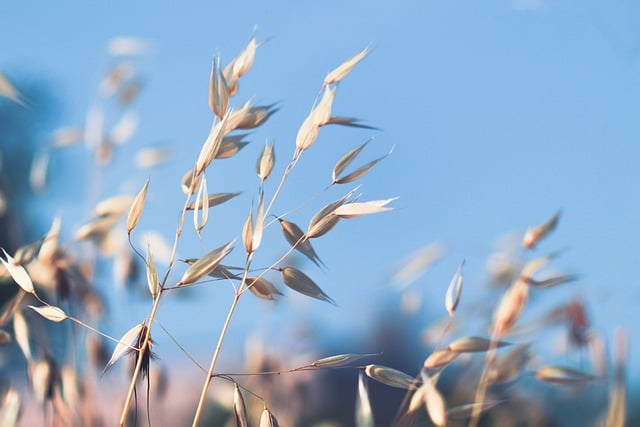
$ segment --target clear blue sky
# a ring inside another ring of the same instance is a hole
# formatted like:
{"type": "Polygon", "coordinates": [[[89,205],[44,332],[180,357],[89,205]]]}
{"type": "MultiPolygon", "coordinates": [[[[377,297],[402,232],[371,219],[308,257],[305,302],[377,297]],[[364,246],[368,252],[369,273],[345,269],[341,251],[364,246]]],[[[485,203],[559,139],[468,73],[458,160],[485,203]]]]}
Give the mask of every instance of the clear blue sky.
{"type": "MultiPolygon", "coordinates": [[[[253,326],[257,312],[266,336],[278,337],[281,326],[301,317],[322,319],[328,331],[356,332],[373,320],[388,291],[384,282],[396,263],[413,251],[435,240],[447,243],[449,255],[414,286],[424,289],[427,307],[444,313],[441,301],[450,278],[461,259],[466,258],[466,288],[461,309],[470,309],[484,286],[486,258],[499,235],[522,232],[562,208],[563,215],[557,232],[542,244],[537,253],[568,247],[569,251],[553,265],[582,277],[563,289],[552,289],[535,303],[551,306],[578,294],[586,298],[595,329],[609,337],[614,325],[625,325],[633,343],[639,342],[637,307],[640,296],[637,269],[640,264],[640,204],[638,200],[640,137],[640,5],[630,1],[593,1],[507,0],[488,2],[411,1],[237,2],[55,2],[4,2],[0,6],[2,47],[0,69],[10,74],[44,78],[60,101],[59,125],[82,125],[108,60],[104,47],[113,36],[128,35],[148,40],[154,49],[140,64],[149,79],[136,108],[143,121],[129,149],[163,141],[174,147],[174,163],[149,172],[126,173],[132,163],[122,155],[115,170],[106,172],[103,197],[122,189],[134,191],[151,175],[149,209],[163,214],[143,219],[141,227],[162,229],[171,238],[181,200],[177,182],[197,154],[211,124],[206,95],[211,58],[220,52],[224,63],[239,53],[257,25],[257,38],[271,40],[259,49],[254,67],[242,81],[237,103],[252,97],[259,105],[280,102],[281,110],[262,128],[251,135],[252,145],[217,169],[212,191],[245,191],[243,200],[215,211],[203,247],[210,249],[239,234],[256,182],[250,174],[265,137],[275,138],[279,173],[293,151],[293,141],[326,72],[368,44],[375,49],[340,86],[334,106],[335,113],[362,118],[383,132],[328,128],[300,164],[275,211],[282,211],[302,201],[300,195],[315,194],[328,179],[332,164],[346,151],[375,134],[360,161],[374,159],[395,146],[394,153],[361,182],[365,200],[400,196],[392,213],[341,224],[315,246],[330,270],[324,273],[309,265],[304,268],[341,307],[288,297],[275,310],[259,301],[249,303],[238,312],[237,329],[253,326]]],[[[167,303],[163,320],[170,325],[190,315],[203,316],[207,335],[214,336],[230,298],[229,290],[199,288],[190,299],[167,303]]],[[[147,314],[147,301],[121,312],[113,332],[123,331],[147,314]],[[123,313],[140,313],[128,319],[123,313]]],[[[77,212],[88,207],[79,203],[59,209],[69,236],[86,216],[77,212]]],[[[196,338],[177,325],[175,329],[196,352],[209,353],[212,342],[199,349],[196,338]]],[[[180,253],[196,257],[203,249],[191,232],[180,253]]],[[[304,226],[317,205],[290,218],[304,226]]],[[[286,247],[281,238],[275,252],[286,247]]]]}

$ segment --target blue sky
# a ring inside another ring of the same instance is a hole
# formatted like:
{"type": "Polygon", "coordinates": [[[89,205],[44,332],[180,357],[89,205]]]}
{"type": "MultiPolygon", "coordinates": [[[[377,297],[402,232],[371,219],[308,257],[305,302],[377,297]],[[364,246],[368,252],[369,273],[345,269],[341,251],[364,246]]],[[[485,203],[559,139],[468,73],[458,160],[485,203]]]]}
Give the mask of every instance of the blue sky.
{"type": "MultiPolygon", "coordinates": [[[[215,170],[214,191],[246,191],[241,201],[215,211],[203,245],[189,232],[179,253],[193,257],[238,235],[256,186],[252,170],[265,138],[274,138],[280,174],[292,152],[295,136],[326,72],[367,45],[375,49],[340,85],[334,106],[336,114],[358,117],[383,130],[327,129],[303,158],[275,209],[283,212],[322,188],[336,159],[371,136],[376,137],[362,155],[363,163],[394,149],[393,154],[362,180],[364,199],[398,198],[393,213],[341,223],[338,229],[316,243],[316,249],[330,268],[326,273],[304,264],[310,275],[340,305],[340,309],[290,296],[274,309],[257,300],[241,308],[236,323],[238,331],[256,327],[253,312],[264,318],[259,328],[266,337],[275,337],[292,319],[313,318],[337,335],[355,333],[373,322],[390,291],[386,283],[396,263],[415,250],[437,240],[447,244],[448,256],[413,286],[425,292],[427,309],[444,313],[441,301],[450,278],[463,257],[467,282],[461,309],[470,309],[484,288],[486,258],[501,235],[520,232],[563,209],[559,228],[535,253],[569,248],[554,265],[581,276],[578,282],[547,291],[543,309],[577,295],[585,297],[594,328],[609,338],[614,325],[625,325],[634,343],[640,339],[634,327],[640,292],[637,278],[640,205],[637,198],[640,121],[640,31],[637,26],[640,6],[630,1],[592,1],[508,0],[488,2],[413,1],[283,2],[125,2],[97,3],[62,1],[52,5],[29,1],[0,4],[2,46],[0,69],[11,75],[45,79],[60,103],[59,125],[82,125],[108,61],[105,46],[113,36],[137,36],[151,43],[152,53],[139,61],[148,81],[136,108],[142,123],[126,154],[145,144],[166,143],[175,149],[172,163],[150,171],[132,171],[128,154],[119,155],[114,168],[104,172],[102,197],[139,188],[148,175],[151,179],[148,213],[155,209],[156,215],[143,218],[141,227],[164,230],[167,238],[173,234],[180,202],[179,179],[198,153],[211,125],[207,91],[210,62],[217,52],[225,63],[240,51],[256,26],[257,39],[271,39],[259,49],[253,69],[243,78],[237,102],[252,98],[259,104],[280,103],[281,110],[250,138],[253,144],[215,170]]],[[[164,324],[173,325],[195,353],[206,355],[213,343],[202,346],[182,319],[189,315],[212,317],[202,329],[213,337],[231,299],[229,289],[200,288],[187,299],[167,303],[164,324]]],[[[77,199],[58,209],[69,235],[86,217],[87,206],[77,199]]],[[[148,301],[138,302],[132,310],[116,310],[114,335],[146,316],[148,301]]],[[[304,226],[317,206],[290,219],[304,226]]],[[[80,192],[86,191],[76,178],[69,182],[80,192]]],[[[89,172],[79,164],[73,176],[89,172]]],[[[322,200],[329,201],[342,195],[336,191],[322,200]]],[[[285,244],[282,240],[272,250],[281,252],[285,244]]]]}

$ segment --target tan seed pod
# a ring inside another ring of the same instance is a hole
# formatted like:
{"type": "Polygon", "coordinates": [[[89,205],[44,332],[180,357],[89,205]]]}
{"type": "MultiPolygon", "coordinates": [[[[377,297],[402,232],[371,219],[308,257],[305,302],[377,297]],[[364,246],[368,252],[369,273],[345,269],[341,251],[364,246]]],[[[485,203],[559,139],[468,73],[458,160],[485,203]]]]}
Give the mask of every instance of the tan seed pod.
{"type": "Polygon", "coordinates": [[[61,322],[67,319],[68,317],[64,311],[57,307],[49,305],[45,306],[37,307],[29,305],[28,307],[36,312],[46,319],[55,322],[61,322]]]}
{"type": "Polygon", "coordinates": [[[445,299],[445,307],[449,314],[453,316],[457,307],[459,303],[463,286],[463,280],[462,269],[465,263],[464,259],[461,264],[456,271],[450,283],[446,292],[445,299]]]}
{"type": "Polygon", "coordinates": [[[181,182],[181,188],[184,194],[195,193],[197,189],[200,184],[200,176],[195,176],[194,180],[194,169],[189,169],[183,176],[181,182]]]}
{"type": "Polygon", "coordinates": [[[259,427],[279,427],[278,421],[277,420],[273,414],[265,407],[261,415],[259,427]]]}
{"type": "Polygon", "coordinates": [[[536,244],[554,230],[558,223],[561,213],[559,210],[555,215],[541,225],[534,227],[528,229],[524,235],[522,244],[524,248],[529,249],[533,248],[536,244]]]}
{"type": "Polygon", "coordinates": [[[253,35],[245,48],[232,62],[232,74],[238,78],[246,74],[252,66],[254,61],[256,49],[257,49],[258,45],[254,36],[253,35]]]}
{"type": "Polygon", "coordinates": [[[270,174],[273,168],[275,162],[274,147],[273,141],[272,143],[266,143],[257,162],[256,167],[256,171],[258,176],[262,182],[266,180],[270,174]]]}
{"type": "Polygon", "coordinates": [[[348,59],[337,67],[328,73],[325,77],[323,83],[323,87],[331,84],[337,83],[343,79],[358,63],[368,55],[371,51],[368,46],[355,55],[348,59]]]}
{"type": "Polygon", "coordinates": [[[111,366],[121,358],[129,349],[133,348],[132,345],[133,341],[139,337],[140,333],[145,326],[143,322],[133,327],[125,333],[122,337],[118,342],[113,352],[102,373],[103,374],[111,366]]]}
{"type": "Polygon", "coordinates": [[[127,221],[127,232],[130,236],[132,230],[134,229],[138,222],[142,213],[144,206],[147,192],[150,180],[148,178],[143,187],[137,195],[134,200],[129,211],[127,221]]]}
{"type": "Polygon", "coordinates": [[[188,268],[176,286],[179,286],[192,283],[198,280],[211,272],[222,260],[225,257],[232,251],[233,247],[234,241],[231,241],[209,252],[189,266],[188,268]]]}
{"type": "Polygon", "coordinates": [[[123,215],[129,210],[131,206],[134,201],[134,197],[130,195],[120,195],[105,199],[98,203],[95,208],[94,211],[97,216],[106,216],[110,215],[119,216],[123,215]]]}
{"type": "Polygon", "coordinates": [[[340,367],[348,365],[354,362],[362,359],[368,357],[375,356],[379,354],[352,354],[342,354],[331,356],[326,357],[315,361],[311,363],[312,366],[320,368],[325,368],[340,367]]]}
{"type": "Polygon", "coordinates": [[[490,384],[507,382],[515,379],[519,376],[531,357],[530,346],[528,345],[521,345],[514,348],[504,355],[497,358],[494,363],[491,364],[487,374],[487,382],[490,384]]]}
{"type": "Polygon", "coordinates": [[[253,294],[260,298],[268,300],[274,300],[283,295],[272,283],[267,280],[263,278],[255,277],[250,277],[246,279],[247,287],[253,294]]]}
{"type": "Polygon", "coordinates": [[[440,368],[445,366],[452,362],[459,354],[458,352],[455,352],[448,349],[442,349],[434,352],[428,357],[424,360],[424,369],[431,369],[440,368]]]}
{"type": "Polygon", "coordinates": [[[558,384],[575,384],[593,381],[598,379],[596,376],[579,371],[570,368],[558,366],[546,366],[535,371],[535,377],[543,381],[558,384]]]}
{"type": "Polygon", "coordinates": [[[496,336],[499,337],[506,335],[512,328],[522,313],[526,305],[528,298],[528,286],[521,280],[517,280],[506,292],[496,310],[494,317],[493,329],[496,336]]]}
{"type": "Polygon", "coordinates": [[[20,287],[24,292],[29,293],[35,295],[34,287],[31,279],[29,275],[23,266],[16,263],[16,262],[3,248],[2,250],[5,256],[6,260],[0,258],[0,260],[13,279],[20,287]]]}
{"type": "Polygon", "coordinates": [[[499,341],[493,341],[485,338],[472,336],[470,337],[461,338],[452,342],[448,347],[449,350],[458,353],[462,353],[485,352],[489,350],[510,345],[510,343],[499,341]]]}
{"type": "Polygon", "coordinates": [[[205,169],[206,169],[216,156],[219,150],[221,143],[226,131],[225,129],[227,120],[230,115],[225,115],[221,121],[214,121],[209,134],[202,147],[196,163],[196,177],[199,177],[205,169]]]}
{"type": "Polygon", "coordinates": [[[201,231],[206,224],[208,219],[209,205],[208,203],[204,203],[205,199],[208,199],[208,192],[206,175],[202,174],[199,187],[196,198],[194,206],[194,212],[193,216],[195,229],[198,235],[200,235],[201,231]]]}
{"type": "Polygon", "coordinates": [[[411,396],[407,409],[407,413],[411,413],[417,410],[417,409],[424,408],[425,402],[425,388],[423,384],[415,390],[411,396]]]}
{"type": "MultiPolygon", "coordinates": [[[[235,193],[221,193],[209,194],[207,200],[208,198],[208,205],[210,208],[224,203],[229,200],[241,194],[239,191],[235,193]]],[[[196,203],[194,202],[187,206],[187,210],[192,210],[196,207],[196,203]]]]}
{"type": "Polygon", "coordinates": [[[401,371],[381,365],[373,364],[365,366],[365,374],[371,378],[386,385],[397,388],[406,389],[411,389],[415,387],[416,380],[411,376],[401,371]]]}
{"type": "Polygon", "coordinates": [[[218,57],[213,60],[210,78],[209,93],[208,102],[209,100],[209,106],[212,112],[221,119],[223,118],[227,111],[229,100],[229,91],[227,83],[220,67],[220,58],[218,57]]]}
{"type": "MultiPolygon", "coordinates": [[[[239,267],[231,267],[219,264],[209,271],[208,276],[216,278],[227,279],[241,280],[242,277],[233,273],[232,274],[232,270],[242,271],[243,269],[239,267]]],[[[182,261],[190,265],[194,264],[198,259],[196,258],[190,258],[182,260],[182,261]]]]}
{"type": "Polygon", "coordinates": [[[384,212],[394,209],[385,206],[398,198],[389,198],[391,199],[378,200],[374,200],[366,202],[355,202],[347,203],[336,208],[334,214],[339,217],[345,219],[355,218],[360,216],[384,212]]]}
{"type": "Polygon", "coordinates": [[[304,255],[318,266],[325,266],[321,259],[318,257],[309,240],[302,230],[295,224],[286,220],[278,219],[284,236],[288,243],[297,250],[304,255]]]}
{"type": "Polygon", "coordinates": [[[0,409],[0,425],[7,426],[15,426],[19,425],[19,422],[22,411],[22,404],[20,394],[14,388],[9,388],[5,392],[0,409]]]}
{"type": "Polygon", "coordinates": [[[356,427],[373,427],[375,424],[367,387],[365,376],[361,370],[358,377],[358,390],[356,400],[356,413],[355,415],[356,427]]]}
{"type": "Polygon", "coordinates": [[[22,95],[14,85],[8,78],[4,73],[0,72],[0,96],[8,99],[22,106],[23,108],[27,106],[26,102],[26,98],[22,95]]]}
{"type": "Polygon", "coordinates": [[[252,209],[250,209],[247,217],[244,223],[242,233],[242,237],[243,245],[245,249],[248,254],[252,253],[254,249],[252,246],[254,230],[253,223],[253,216],[252,209]]]}
{"type": "Polygon", "coordinates": [[[286,267],[281,269],[281,275],[284,282],[287,286],[297,292],[310,297],[336,305],[335,301],[322,291],[308,276],[298,269],[291,267],[286,267]]]}
{"type": "Polygon", "coordinates": [[[442,395],[437,389],[434,378],[428,378],[424,373],[422,374],[424,391],[424,400],[427,413],[435,426],[442,427],[447,424],[447,413],[446,404],[442,395]]]}
{"type": "Polygon", "coordinates": [[[249,103],[245,103],[240,109],[230,112],[227,122],[226,132],[239,129],[253,129],[262,125],[275,113],[279,110],[275,104],[260,106],[254,106],[249,103]]]}
{"type": "Polygon", "coordinates": [[[229,137],[224,137],[221,142],[218,152],[216,154],[215,159],[224,159],[232,157],[247,145],[249,144],[248,142],[232,139],[229,137]]]}
{"type": "Polygon", "coordinates": [[[159,287],[159,280],[158,273],[153,256],[152,255],[149,242],[147,245],[147,251],[145,263],[146,263],[146,271],[148,287],[151,295],[155,300],[159,287]]]}
{"type": "Polygon", "coordinates": [[[249,426],[246,407],[245,404],[244,399],[237,383],[234,383],[234,395],[233,408],[237,427],[247,427],[249,426]]]}
{"type": "Polygon", "coordinates": [[[32,355],[30,347],[29,332],[29,328],[25,318],[20,310],[16,310],[13,316],[13,323],[14,335],[15,339],[23,353],[27,361],[30,362],[32,359],[32,355]]]}
{"type": "Polygon", "coordinates": [[[77,230],[74,236],[75,240],[100,239],[104,238],[113,228],[119,219],[119,216],[113,215],[109,215],[105,216],[102,216],[92,219],[77,230]]]}
{"type": "Polygon", "coordinates": [[[336,87],[332,88],[326,88],[320,101],[312,112],[313,119],[315,125],[320,126],[326,125],[329,121],[331,117],[331,113],[333,102],[335,98],[336,87]]]}
{"type": "Polygon", "coordinates": [[[387,154],[372,161],[362,166],[350,173],[342,177],[338,178],[334,178],[334,182],[337,184],[341,184],[350,183],[360,178],[370,171],[370,170],[389,155],[387,154]]]}
{"type": "Polygon", "coordinates": [[[318,138],[320,126],[316,123],[314,115],[315,110],[312,110],[310,114],[305,118],[298,131],[296,138],[296,150],[299,152],[306,150],[312,146],[318,138]]]}
{"type": "Polygon", "coordinates": [[[379,130],[378,128],[373,126],[367,125],[360,123],[361,120],[357,118],[351,117],[332,116],[322,125],[331,125],[333,124],[356,128],[374,130],[379,130]]]}
{"type": "Polygon", "coordinates": [[[340,218],[334,214],[335,209],[345,204],[349,198],[351,198],[355,190],[352,190],[340,199],[325,206],[312,217],[309,223],[306,235],[309,238],[319,237],[325,234],[329,231],[339,222],[340,218]]]}
{"type": "Polygon", "coordinates": [[[355,148],[351,150],[341,157],[334,167],[332,173],[332,178],[334,182],[338,179],[338,177],[353,161],[357,156],[366,146],[373,139],[369,139],[362,144],[355,148]]]}

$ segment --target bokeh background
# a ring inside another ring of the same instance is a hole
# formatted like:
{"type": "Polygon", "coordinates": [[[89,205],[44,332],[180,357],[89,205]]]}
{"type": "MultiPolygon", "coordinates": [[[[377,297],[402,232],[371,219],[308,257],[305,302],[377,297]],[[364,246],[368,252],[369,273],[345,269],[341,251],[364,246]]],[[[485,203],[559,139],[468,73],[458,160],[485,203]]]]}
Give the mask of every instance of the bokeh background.
{"type": "MultiPolygon", "coordinates": [[[[459,311],[469,315],[461,329],[478,334],[486,332],[486,314],[501,291],[488,287],[496,249],[524,258],[515,246],[528,226],[539,224],[561,209],[559,228],[535,250],[534,254],[565,250],[553,267],[580,276],[578,281],[533,296],[529,319],[577,297],[585,303],[593,331],[609,342],[616,327],[625,327],[631,343],[629,373],[633,385],[639,377],[637,312],[640,290],[637,277],[640,206],[638,202],[640,112],[640,5],[631,1],[508,0],[487,2],[406,1],[291,2],[71,2],[6,2],[0,5],[2,46],[0,68],[31,101],[27,110],[0,99],[3,186],[12,200],[11,245],[41,238],[56,215],[62,218],[63,235],[70,240],[99,200],[119,193],[134,193],[150,178],[149,200],[133,240],[140,249],[145,247],[144,233],[152,230],[171,242],[183,201],[179,181],[198,154],[212,121],[206,97],[212,58],[219,54],[224,64],[240,52],[253,33],[262,44],[252,70],[242,79],[236,105],[249,99],[260,105],[277,103],[280,111],[247,138],[253,142],[232,159],[216,163],[209,179],[210,192],[243,191],[241,196],[213,210],[201,242],[190,228],[178,248],[181,257],[195,257],[237,236],[258,188],[253,166],[265,140],[276,141],[276,174],[281,174],[293,152],[296,133],[310,109],[326,72],[368,45],[374,50],[340,85],[333,108],[336,114],[356,117],[381,130],[327,128],[299,164],[274,208],[280,214],[311,198],[328,183],[334,162],[348,150],[373,137],[360,159],[361,163],[394,151],[361,181],[364,200],[399,197],[390,213],[343,222],[333,231],[313,244],[328,268],[325,272],[300,257],[299,264],[337,303],[337,307],[287,293],[276,305],[247,297],[237,312],[223,356],[225,366],[242,366],[246,349],[258,344],[288,360],[310,360],[326,354],[359,351],[376,353],[394,348],[416,369],[430,350],[421,339],[421,330],[446,316],[442,299],[451,276],[464,258],[465,287],[459,311]],[[105,107],[105,129],[117,122],[124,112],[100,99],[98,86],[115,60],[107,51],[108,42],[119,35],[143,39],[148,50],[132,60],[143,91],[126,110],[135,112],[141,121],[131,140],[116,150],[110,165],[98,168],[84,146],[50,149],[51,133],[62,126],[83,127],[92,108],[105,107]],[[398,286],[393,277],[408,256],[437,242],[443,257],[409,284],[398,286]],[[169,147],[170,161],[151,169],[137,168],[134,159],[140,147],[169,147]],[[44,152],[50,156],[46,185],[35,193],[25,178],[33,159],[44,152]]],[[[159,319],[195,358],[206,364],[231,299],[231,287],[216,283],[197,287],[164,302],[159,319]]],[[[144,318],[150,306],[143,274],[138,288],[126,290],[114,283],[106,260],[97,284],[108,305],[108,319],[102,327],[116,337],[144,318]]],[[[190,361],[164,333],[156,331],[156,349],[162,363],[192,372],[190,361]]],[[[543,359],[580,366],[582,355],[559,352],[556,333],[540,349],[543,359]]],[[[255,261],[266,266],[288,247],[275,228],[265,238],[264,254],[255,261]]],[[[348,187],[326,194],[289,218],[302,226],[323,205],[354,187],[348,187]]],[[[276,187],[273,177],[266,194],[276,187]]],[[[180,265],[171,277],[180,278],[180,265]]]]}

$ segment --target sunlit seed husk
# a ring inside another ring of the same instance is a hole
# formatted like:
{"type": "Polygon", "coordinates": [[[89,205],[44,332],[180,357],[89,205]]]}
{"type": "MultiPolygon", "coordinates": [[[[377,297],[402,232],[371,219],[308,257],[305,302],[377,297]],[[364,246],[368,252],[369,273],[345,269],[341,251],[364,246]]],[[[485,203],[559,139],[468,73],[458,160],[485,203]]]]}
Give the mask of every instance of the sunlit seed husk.
{"type": "Polygon", "coordinates": [[[254,63],[255,53],[258,46],[255,37],[252,37],[243,51],[233,60],[232,65],[232,72],[235,77],[240,77],[247,73],[254,63]]]}
{"type": "Polygon", "coordinates": [[[328,123],[330,119],[331,115],[332,105],[335,97],[336,87],[331,88],[326,88],[320,101],[313,111],[312,113],[313,115],[314,124],[318,126],[322,126],[328,123]]]}
{"type": "Polygon", "coordinates": [[[302,230],[295,224],[286,220],[278,219],[284,236],[288,243],[297,250],[304,255],[318,266],[324,266],[324,264],[320,259],[313,248],[309,240],[302,230]]]}
{"type": "MultiPolygon", "coordinates": [[[[237,192],[235,193],[220,193],[212,194],[208,195],[207,202],[209,207],[213,207],[222,204],[231,199],[242,193],[237,192]]],[[[187,210],[194,210],[196,203],[194,202],[187,206],[187,210]]]]}
{"type": "Polygon", "coordinates": [[[158,272],[151,251],[150,244],[147,244],[146,265],[146,271],[148,287],[152,298],[155,298],[157,294],[159,286],[159,281],[158,272]]]}
{"type": "Polygon", "coordinates": [[[212,112],[221,119],[223,118],[227,110],[229,101],[229,92],[227,83],[220,69],[220,58],[218,57],[213,60],[210,78],[209,93],[209,106],[212,112]]]}
{"type": "Polygon", "coordinates": [[[332,173],[332,180],[335,181],[337,180],[339,175],[350,165],[357,156],[365,147],[371,140],[371,138],[359,146],[351,150],[341,157],[334,167],[332,173]]]}
{"type": "Polygon", "coordinates": [[[523,311],[528,299],[528,286],[521,280],[517,280],[507,291],[499,304],[494,316],[493,330],[497,337],[501,337],[508,333],[519,318],[523,311]]]}
{"type": "Polygon", "coordinates": [[[14,388],[9,388],[5,392],[0,409],[0,425],[9,427],[10,426],[15,426],[19,425],[19,422],[22,411],[22,404],[20,394],[14,388]]]}
{"type": "Polygon", "coordinates": [[[256,165],[256,172],[261,181],[266,180],[270,174],[274,166],[275,161],[274,148],[274,143],[266,143],[264,146],[256,165]]]}
{"type": "Polygon", "coordinates": [[[200,176],[202,172],[206,169],[216,156],[219,150],[220,145],[225,133],[226,120],[230,116],[226,115],[221,121],[214,121],[208,136],[202,147],[196,163],[196,177],[200,176]]]}
{"type": "Polygon", "coordinates": [[[244,399],[237,383],[236,382],[234,389],[234,395],[233,408],[237,427],[247,427],[249,426],[246,407],[245,404],[244,399]]]}
{"type": "Polygon", "coordinates": [[[543,381],[558,384],[574,384],[587,382],[597,380],[597,377],[586,373],[569,368],[558,366],[546,366],[535,371],[535,377],[543,381]]]}
{"type": "Polygon", "coordinates": [[[184,194],[192,193],[191,194],[196,192],[198,187],[200,184],[200,176],[196,176],[194,181],[193,179],[194,173],[194,169],[189,169],[183,176],[181,182],[181,188],[184,194]]]}
{"type": "Polygon", "coordinates": [[[523,238],[523,242],[522,243],[524,248],[529,249],[533,248],[536,244],[554,230],[558,223],[561,213],[559,210],[556,214],[544,223],[536,227],[531,228],[527,230],[523,238]]]}
{"type": "Polygon", "coordinates": [[[380,213],[392,210],[394,208],[386,207],[387,204],[397,199],[398,198],[390,198],[392,199],[376,200],[365,202],[357,202],[347,203],[335,209],[334,214],[341,218],[348,219],[371,214],[380,213]]]}
{"type": "Polygon", "coordinates": [[[29,275],[23,266],[16,263],[14,259],[3,249],[2,250],[5,256],[6,260],[1,258],[0,260],[11,276],[16,283],[26,292],[31,294],[35,294],[34,286],[31,279],[29,275]]]}
{"type": "Polygon", "coordinates": [[[127,233],[130,234],[137,224],[139,220],[143,210],[145,202],[147,192],[149,184],[149,180],[148,178],[143,187],[137,195],[134,200],[129,211],[127,222],[127,233]]]}
{"type": "Polygon", "coordinates": [[[423,373],[422,375],[423,381],[425,406],[428,414],[433,424],[439,427],[445,426],[447,423],[447,415],[446,404],[442,395],[436,388],[435,379],[429,378],[423,373]]]}
{"type": "Polygon", "coordinates": [[[278,421],[277,420],[273,414],[265,407],[261,415],[259,427],[279,427],[278,421]]]}
{"type": "Polygon", "coordinates": [[[311,363],[312,366],[320,368],[328,368],[345,366],[362,359],[368,357],[375,356],[379,354],[357,354],[349,353],[347,354],[341,354],[330,356],[323,358],[317,360],[311,363]]]}
{"type": "Polygon", "coordinates": [[[43,190],[46,184],[46,180],[49,161],[49,152],[43,151],[34,156],[31,167],[29,178],[31,189],[37,192],[43,190]]]}
{"type": "Polygon", "coordinates": [[[0,72],[0,97],[4,97],[26,108],[26,101],[24,97],[18,90],[15,86],[8,78],[4,73],[0,72]]]}
{"type": "Polygon", "coordinates": [[[420,408],[424,408],[425,402],[425,388],[423,384],[414,391],[409,400],[409,403],[407,408],[407,412],[413,412],[420,408]]]}
{"type": "Polygon", "coordinates": [[[139,337],[140,333],[144,327],[144,323],[140,323],[129,330],[124,334],[117,344],[112,354],[103,371],[103,374],[111,366],[121,358],[131,347],[134,340],[139,337]]]}
{"type": "Polygon", "coordinates": [[[318,137],[320,125],[316,124],[314,116],[315,110],[312,111],[305,119],[301,125],[298,131],[296,138],[296,149],[301,152],[310,148],[314,144],[318,137]]]}
{"type": "Polygon", "coordinates": [[[132,112],[128,112],[122,117],[118,123],[114,126],[109,134],[108,139],[110,142],[116,145],[121,145],[125,143],[131,139],[137,129],[139,125],[139,119],[138,115],[132,112]]]}
{"type": "Polygon", "coordinates": [[[32,356],[29,340],[29,328],[25,318],[22,314],[20,310],[16,310],[13,316],[13,321],[14,335],[15,339],[23,353],[27,361],[32,361],[32,356]]]}
{"type": "Polygon", "coordinates": [[[456,271],[447,289],[445,297],[445,308],[452,317],[459,303],[463,286],[463,280],[462,269],[464,265],[465,261],[463,260],[461,264],[456,271]]]}
{"type": "Polygon", "coordinates": [[[135,157],[135,161],[136,167],[142,169],[146,169],[154,167],[167,161],[171,154],[171,150],[166,147],[148,147],[146,148],[142,148],[137,151],[135,157]]]}
{"type": "MultiPolygon", "coordinates": [[[[231,267],[220,264],[217,264],[213,269],[209,271],[207,275],[211,277],[217,278],[228,279],[233,279],[240,280],[241,277],[231,272],[231,270],[235,270],[242,271],[243,269],[239,267],[231,267]]],[[[198,260],[195,258],[190,258],[181,261],[191,265],[198,260]]]]}
{"type": "Polygon", "coordinates": [[[94,211],[97,216],[115,215],[118,216],[123,215],[129,210],[134,201],[134,197],[130,195],[120,195],[105,199],[97,204],[94,211]]]}
{"type": "Polygon", "coordinates": [[[556,286],[572,282],[578,279],[578,276],[574,275],[563,275],[561,276],[557,276],[546,279],[541,280],[537,280],[530,278],[525,278],[528,284],[533,286],[536,288],[547,288],[556,286]]]}
{"type": "Polygon", "coordinates": [[[21,246],[15,251],[13,263],[17,265],[27,265],[31,263],[36,257],[42,245],[43,240],[40,240],[21,246]]]}
{"type": "Polygon", "coordinates": [[[215,158],[218,159],[224,159],[232,157],[247,145],[250,143],[242,141],[236,141],[229,139],[226,137],[222,139],[218,152],[217,151],[215,158]]]}
{"type": "Polygon", "coordinates": [[[355,419],[356,423],[356,427],[373,427],[375,424],[367,387],[365,376],[361,370],[358,377],[358,390],[356,400],[356,414],[355,419]]]}
{"type": "Polygon", "coordinates": [[[260,126],[266,122],[278,109],[274,104],[262,106],[252,106],[248,104],[242,110],[238,110],[238,115],[232,119],[233,118],[228,119],[230,123],[228,128],[229,130],[244,129],[252,129],[260,126]]]}
{"type": "Polygon", "coordinates": [[[370,49],[367,47],[355,55],[351,57],[334,69],[328,73],[325,77],[323,83],[323,87],[331,84],[337,83],[343,79],[356,65],[370,53],[370,49]]]}
{"type": "Polygon", "coordinates": [[[55,322],[61,322],[67,319],[68,317],[63,310],[55,306],[45,306],[37,307],[29,305],[28,307],[30,308],[46,319],[55,322]]]}
{"type": "Polygon", "coordinates": [[[354,191],[351,191],[340,199],[329,204],[324,207],[313,216],[310,221],[308,227],[307,232],[305,233],[308,238],[312,238],[319,237],[325,234],[329,231],[339,222],[340,218],[334,214],[335,209],[345,204],[344,203],[352,196],[354,191]]]}
{"type": "Polygon", "coordinates": [[[247,217],[244,223],[242,233],[242,237],[243,245],[247,253],[251,253],[254,251],[252,246],[254,229],[253,224],[253,217],[252,210],[250,209],[247,217]]]}
{"type": "Polygon", "coordinates": [[[194,224],[196,232],[200,235],[201,230],[205,227],[208,219],[209,208],[209,204],[204,202],[205,199],[208,199],[208,193],[207,180],[205,175],[203,174],[201,178],[200,185],[198,190],[196,199],[194,207],[194,224]]]}
{"type": "Polygon", "coordinates": [[[510,343],[499,341],[492,341],[486,338],[472,336],[458,339],[451,343],[448,347],[449,350],[455,352],[460,353],[483,352],[493,349],[510,345],[510,343]]]}
{"type": "Polygon", "coordinates": [[[178,286],[195,282],[206,275],[218,265],[232,250],[234,241],[231,241],[209,252],[192,264],[190,266],[184,274],[177,285],[178,286]]]}
{"type": "Polygon", "coordinates": [[[286,267],[281,270],[281,274],[283,281],[287,286],[295,291],[307,296],[336,305],[336,303],[315,284],[308,276],[298,269],[291,267],[286,267]]]}
{"type": "Polygon", "coordinates": [[[58,148],[64,147],[76,144],[82,141],[83,135],[83,130],[78,128],[67,127],[63,128],[60,128],[54,131],[50,136],[51,146],[58,148]]]}
{"type": "Polygon", "coordinates": [[[342,177],[335,179],[334,177],[334,182],[337,184],[341,184],[350,183],[360,178],[370,171],[372,168],[387,157],[387,154],[374,160],[362,166],[350,173],[342,177]]]}
{"type": "Polygon", "coordinates": [[[433,369],[443,367],[447,365],[453,361],[460,354],[457,352],[455,352],[448,349],[442,349],[434,352],[424,360],[424,369],[433,369]]]}
{"type": "Polygon", "coordinates": [[[375,380],[389,386],[404,389],[411,389],[415,387],[416,380],[411,376],[401,371],[381,365],[371,364],[366,366],[365,371],[366,375],[375,380]]]}
{"type": "Polygon", "coordinates": [[[503,402],[499,400],[488,400],[483,402],[473,403],[464,404],[452,407],[447,410],[447,416],[449,420],[464,420],[470,418],[474,410],[475,409],[480,408],[480,411],[483,412],[488,410],[494,407],[503,402]]]}
{"type": "Polygon", "coordinates": [[[268,300],[276,300],[278,297],[283,295],[271,282],[263,278],[253,277],[248,277],[246,281],[248,289],[255,295],[260,298],[268,300]]]}

